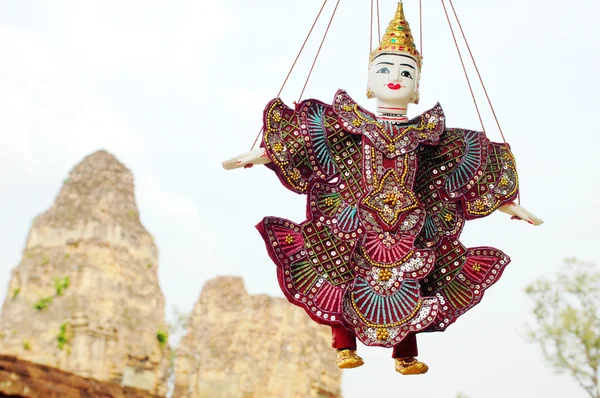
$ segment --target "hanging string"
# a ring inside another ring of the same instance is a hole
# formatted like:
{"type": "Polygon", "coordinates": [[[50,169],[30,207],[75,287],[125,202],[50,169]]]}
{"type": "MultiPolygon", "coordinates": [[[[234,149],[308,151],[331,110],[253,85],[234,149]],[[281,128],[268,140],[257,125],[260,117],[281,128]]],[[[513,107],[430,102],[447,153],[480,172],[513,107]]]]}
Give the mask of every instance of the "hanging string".
{"type": "Polygon", "coordinates": [[[374,6],[374,0],[371,0],[370,17],[370,25],[369,23],[370,28],[369,33],[370,33],[369,46],[369,53],[372,51],[373,47],[373,16],[374,10],[373,12],[374,6]]]}
{"type": "MultiPolygon", "coordinates": [[[[507,150],[510,150],[504,134],[492,103],[475,60],[467,39],[461,24],[454,6],[452,0],[448,0],[464,40],[472,61],[489,105],[502,138],[507,150]]],[[[521,202],[521,195],[520,191],[517,195],[517,202],[520,206],[521,202]]]]}
{"type": "Polygon", "coordinates": [[[423,56],[423,20],[422,15],[423,17],[422,8],[422,0],[419,0],[419,17],[420,21],[419,24],[420,32],[419,36],[420,40],[420,51],[422,58],[423,56]]]}
{"type": "MultiPolygon", "coordinates": [[[[276,97],[279,98],[292,72],[295,67],[298,60],[304,49],[306,44],[316,25],[328,1],[329,0],[324,0],[324,1],[310,29],[296,57],[282,85],[276,97]]],[[[264,129],[264,125],[259,131],[252,145],[250,150],[253,150],[264,129]]]]}
{"type": "Polygon", "coordinates": [[[381,30],[380,17],[380,13],[379,0],[376,0],[377,22],[378,38],[378,42],[382,41],[381,40],[381,30]]]}
{"type": "MultiPolygon", "coordinates": [[[[455,9],[453,5],[452,0],[448,0],[451,6],[454,15],[469,53],[474,66],[490,107],[495,120],[507,150],[511,150],[510,149],[504,135],[490,98],[476,63],[465,34],[455,9]]],[[[467,81],[477,112],[483,130],[485,133],[485,130],[480,112],[472,88],[457,41],[446,7],[443,0],[441,0],[452,34],[467,81]]],[[[517,195],[517,203],[521,205],[521,194],[520,191],[517,195]]]]}
{"type": "Polygon", "coordinates": [[[448,0],[456,19],[470,56],[482,86],[493,115],[503,140],[506,145],[507,143],[498,119],[484,83],[476,63],[465,34],[463,30],[459,19],[453,4],[452,0],[448,0]]]}
{"type": "MultiPolygon", "coordinates": [[[[370,26],[370,32],[369,55],[373,49],[373,43],[374,17],[374,0],[371,0],[370,26]]],[[[379,42],[381,38],[380,13],[379,0],[376,0],[375,10],[377,22],[377,38],[379,42]]]]}
{"type": "Polygon", "coordinates": [[[301,99],[312,74],[313,70],[321,51],[326,38],[336,13],[341,0],[337,0],[337,2],[332,14],[331,18],[328,24],[322,40],[318,50],[311,67],[305,83],[299,97],[298,101],[299,103],[301,99]]]}
{"type": "Polygon", "coordinates": [[[450,28],[460,60],[462,65],[463,69],[472,97],[482,128],[482,131],[485,132],[484,124],[477,103],[473,90],[464,62],[453,28],[445,5],[444,0],[441,0],[442,5],[447,19],[448,24],[450,28]]]}
{"type": "Polygon", "coordinates": [[[297,55],[291,68],[286,77],[286,78],[279,91],[277,97],[279,97],[285,86],[300,56],[303,51],[308,40],[321,15],[323,10],[327,4],[328,0],[324,0],[324,1],[305,39],[297,55]]]}

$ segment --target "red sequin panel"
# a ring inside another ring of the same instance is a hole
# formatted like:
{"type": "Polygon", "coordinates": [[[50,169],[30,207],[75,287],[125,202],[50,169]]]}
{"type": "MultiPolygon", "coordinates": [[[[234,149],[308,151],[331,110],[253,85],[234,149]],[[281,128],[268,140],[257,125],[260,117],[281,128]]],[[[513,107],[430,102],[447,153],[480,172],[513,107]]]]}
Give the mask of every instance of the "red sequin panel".
{"type": "Polygon", "coordinates": [[[510,262],[510,258],[500,251],[489,247],[478,247],[468,249],[464,263],[452,281],[443,285],[437,292],[443,312],[437,321],[428,331],[443,331],[461,316],[480,302],[486,290],[498,280],[506,267],[510,262]]]}
{"type": "MultiPolygon", "coordinates": [[[[318,244],[313,236],[304,234],[302,230],[311,231],[317,231],[311,223],[304,225],[299,225],[284,219],[272,217],[268,217],[256,226],[265,239],[270,256],[277,265],[277,274],[280,286],[287,299],[292,303],[303,308],[313,320],[323,324],[341,324],[342,300],[346,287],[345,282],[352,280],[354,276],[352,270],[337,263],[338,257],[332,253],[333,249],[326,251],[317,248],[318,244]],[[324,266],[318,258],[316,264],[314,260],[315,249],[320,254],[325,254],[331,262],[324,261],[324,266]],[[313,253],[310,258],[309,252],[313,253]]],[[[324,246],[329,248],[333,246],[332,239],[325,234],[323,230],[318,230],[317,235],[324,246]]],[[[336,245],[337,249],[342,253],[351,250],[350,246],[343,244],[344,250],[336,245]]]]}
{"type": "Polygon", "coordinates": [[[349,265],[352,254],[355,244],[354,240],[342,240],[331,234],[322,222],[308,221],[303,227],[303,232],[309,259],[316,270],[321,276],[331,284],[335,286],[343,285],[354,279],[354,274],[352,269],[349,265]]]}

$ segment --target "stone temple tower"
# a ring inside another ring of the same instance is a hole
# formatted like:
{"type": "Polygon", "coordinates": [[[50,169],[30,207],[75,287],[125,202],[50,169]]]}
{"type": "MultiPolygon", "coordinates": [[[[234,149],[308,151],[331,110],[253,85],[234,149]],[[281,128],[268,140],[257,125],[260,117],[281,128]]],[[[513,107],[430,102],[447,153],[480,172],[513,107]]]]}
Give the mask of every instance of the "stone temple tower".
{"type": "Polygon", "coordinates": [[[164,311],[164,300],[157,278],[158,252],[151,236],[141,224],[135,200],[132,173],[112,155],[105,151],[98,151],[88,156],[72,170],[51,208],[36,218],[29,233],[21,262],[14,268],[0,318],[0,352],[66,370],[82,376],[111,381],[160,394],[165,394],[169,359],[164,311]]]}
{"type": "Polygon", "coordinates": [[[216,277],[205,284],[188,322],[187,333],[179,346],[175,363],[175,387],[173,396],[179,398],[341,398],[341,370],[335,365],[336,353],[331,347],[331,328],[317,324],[301,309],[291,304],[284,298],[270,297],[266,295],[250,295],[246,290],[242,279],[238,277],[216,277]]]}

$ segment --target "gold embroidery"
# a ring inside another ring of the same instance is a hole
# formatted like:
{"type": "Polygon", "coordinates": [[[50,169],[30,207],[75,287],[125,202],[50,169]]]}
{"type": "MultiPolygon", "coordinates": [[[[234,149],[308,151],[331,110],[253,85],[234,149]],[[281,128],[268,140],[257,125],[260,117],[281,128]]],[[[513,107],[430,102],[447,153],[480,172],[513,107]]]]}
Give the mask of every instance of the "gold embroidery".
{"type": "Polygon", "coordinates": [[[417,305],[410,315],[399,321],[392,324],[376,324],[369,322],[366,318],[360,311],[355,301],[355,295],[353,291],[351,294],[351,301],[354,308],[357,314],[361,319],[363,323],[370,327],[377,328],[387,328],[399,326],[411,320],[418,313],[422,306],[422,299],[420,299],[417,305]]]}

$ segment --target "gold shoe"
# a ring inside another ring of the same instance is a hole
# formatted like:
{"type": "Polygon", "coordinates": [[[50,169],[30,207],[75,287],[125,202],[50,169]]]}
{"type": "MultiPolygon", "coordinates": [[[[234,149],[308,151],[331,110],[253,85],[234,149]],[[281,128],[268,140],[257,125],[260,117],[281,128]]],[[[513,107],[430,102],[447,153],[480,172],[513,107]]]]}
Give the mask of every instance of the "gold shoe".
{"type": "Polygon", "coordinates": [[[336,364],[339,368],[343,369],[347,369],[354,368],[362,366],[364,362],[362,358],[356,354],[356,349],[344,349],[337,351],[337,357],[336,364]]]}
{"type": "Polygon", "coordinates": [[[419,361],[413,357],[408,357],[406,358],[395,358],[395,367],[396,371],[404,375],[414,375],[425,374],[430,369],[426,364],[419,361]]]}

